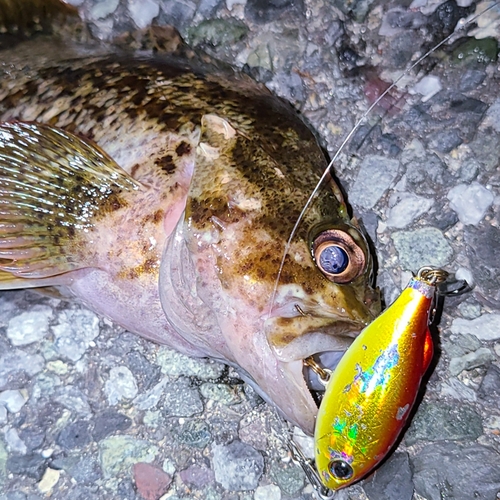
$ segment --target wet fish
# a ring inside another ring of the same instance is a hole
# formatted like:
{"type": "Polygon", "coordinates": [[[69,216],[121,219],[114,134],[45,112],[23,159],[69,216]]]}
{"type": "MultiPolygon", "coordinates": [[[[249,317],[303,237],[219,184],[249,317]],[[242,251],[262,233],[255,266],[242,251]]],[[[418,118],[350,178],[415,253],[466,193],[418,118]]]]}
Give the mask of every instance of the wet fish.
{"type": "Polygon", "coordinates": [[[437,284],[445,280],[447,275],[444,271],[428,268],[424,268],[412,279],[393,304],[361,332],[343,356],[327,384],[325,394],[320,406],[315,432],[316,466],[321,480],[326,487],[332,490],[343,488],[361,479],[380,463],[394,445],[407,420],[416,399],[422,378],[428,368],[433,356],[433,342],[429,330],[429,317],[437,284]]]}
{"type": "MultiPolygon", "coordinates": [[[[61,294],[72,297],[130,331],[193,356],[207,356],[230,364],[290,421],[312,435],[318,409],[304,377],[303,360],[312,355],[344,351],[361,329],[375,317],[380,308],[378,292],[372,288],[372,259],[358,223],[349,214],[338,187],[328,178],[297,230],[284,263],[277,288],[275,284],[285,244],[301,211],[328,164],[313,134],[289,105],[243,75],[226,71],[207,72],[201,66],[164,55],[146,57],[109,53],[94,55],[73,54],[59,47],[37,49],[37,44],[0,51],[0,289],[57,287],[61,294]]],[[[10,3],[1,1],[2,20],[10,3]]]]}

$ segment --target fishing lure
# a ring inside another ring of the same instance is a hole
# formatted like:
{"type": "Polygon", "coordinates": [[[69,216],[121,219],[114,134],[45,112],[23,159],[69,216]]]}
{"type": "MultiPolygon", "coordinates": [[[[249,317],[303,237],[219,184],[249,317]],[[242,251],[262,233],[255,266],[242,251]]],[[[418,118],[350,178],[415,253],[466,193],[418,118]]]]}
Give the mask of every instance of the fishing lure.
{"type": "Polygon", "coordinates": [[[378,464],[392,448],[405,424],[416,398],[422,378],[429,366],[433,355],[433,344],[429,329],[429,318],[433,305],[437,285],[446,280],[448,275],[445,271],[426,267],[421,269],[402,292],[395,302],[363,330],[346,352],[330,377],[319,410],[315,431],[316,467],[322,484],[332,491],[343,488],[362,478],[378,464]]]}

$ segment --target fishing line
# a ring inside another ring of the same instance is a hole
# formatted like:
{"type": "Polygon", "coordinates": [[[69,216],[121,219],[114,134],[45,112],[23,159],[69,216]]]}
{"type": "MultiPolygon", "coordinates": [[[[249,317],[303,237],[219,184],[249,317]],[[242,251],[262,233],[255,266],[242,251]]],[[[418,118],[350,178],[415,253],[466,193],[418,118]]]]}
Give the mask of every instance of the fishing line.
{"type": "Polygon", "coordinates": [[[370,106],[362,115],[345,138],[324,171],[310,196],[306,202],[295,224],[285,245],[282,259],[281,260],[270,301],[270,305],[267,319],[271,318],[272,309],[274,305],[280,280],[286,259],[290,249],[292,241],[296,234],[297,230],[305,215],[311,206],[315,197],[319,191],[323,183],[330,173],[330,170],[349,141],[372,111],[387,94],[406,76],[417,66],[429,56],[446,43],[458,33],[473,23],[479,18],[499,4],[500,1],[496,1],[484,10],[465,22],[463,18],[458,21],[459,25],[457,29],[420,57],[397,78],[370,106]]]}

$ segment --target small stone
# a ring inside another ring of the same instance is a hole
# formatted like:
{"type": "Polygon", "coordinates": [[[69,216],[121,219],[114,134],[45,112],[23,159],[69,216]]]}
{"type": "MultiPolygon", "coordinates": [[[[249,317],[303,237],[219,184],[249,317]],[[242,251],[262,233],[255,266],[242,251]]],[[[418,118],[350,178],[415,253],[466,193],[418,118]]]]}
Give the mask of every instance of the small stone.
{"type": "Polygon", "coordinates": [[[256,450],[238,440],[235,440],[228,445],[214,445],[212,449],[213,453],[213,465],[215,476],[215,480],[227,490],[242,491],[255,489],[263,472],[264,462],[262,455],[256,450]]]}
{"type": "Polygon", "coordinates": [[[276,20],[288,9],[292,8],[294,5],[294,0],[247,0],[245,7],[245,16],[254,23],[261,24],[265,24],[276,20]]]}
{"type": "Polygon", "coordinates": [[[58,316],[58,323],[52,327],[55,338],[54,344],[59,354],[64,357],[74,362],[80,359],[91,344],[94,339],[99,335],[99,319],[97,315],[90,311],[85,309],[73,309],[69,310],[63,310],[58,316]]]}
{"type": "Polygon", "coordinates": [[[111,409],[106,410],[95,418],[93,433],[94,440],[99,441],[110,435],[118,431],[123,431],[131,427],[132,421],[129,417],[111,409]]]}
{"type": "Polygon", "coordinates": [[[403,269],[415,271],[424,266],[431,266],[442,267],[449,263],[453,255],[453,250],[439,229],[432,227],[425,227],[414,231],[402,231],[393,233],[392,237],[401,265],[403,269]]]}
{"type": "Polygon", "coordinates": [[[0,425],[1,425],[7,422],[8,417],[7,416],[7,410],[5,406],[1,405],[0,406],[0,425]]]}
{"type": "Polygon", "coordinates": [[[68,385],[57,388],[53,397],[53,400],[71,411],[83,416],[87,416],[91,414],[91,410],[85,394],[79,389],[71,385],[68,385]]]}
{"type": "Polygon", "coordinates": [[[82,457],[82,459],[77,462],[74,467],[70,467],[68,471],[74,480],[82,484],[92,484],[101,479],[102,477],[102,472],[99,464],[97,460],[94,456],[87,455],[82,457]]]}
{"type": "Polygon", "coordinates": [[[487,111],[486,118],[486,124],[491,125],[496,132],[500,132],[500,98],[497,98],[487,111]]]}
{"type": "Polygon", "coordinates": [[[370,500],[385,500],[389,499],[406,500],[412,500],[414,488],[408,454],[404,452],[394,452],[382,466],[378,468],[375,474],[373,474],[363,482],[362,486],[367,495],[370,500]]]}
{"type": "Polygon", "coordinates": [[[15,413],[19,412],[26,402],[28,398],[25,390],[22,391],[18,390],[7,390],[0,393],[0,405],[5,406],[10,413],[15,413]]]}
{"type": "Polygon", "coordinates": [[[38,489],[41,493],[45,494],[49,494],[49,493],[57,483],[59,480],[60,474],[60,470],[55,470],[49,467],[45,471],[45,472],[41,480],[38,484],[38,489]]]}
{"type": "Polygon", "coordinates": [[[493,193],[475,181],[468,185],[464,184],[457,185],[448,192],[447,197],[450,201],[450,206],[458,215],[460,221],[464,224],[476,225],[481,221],[492,204],[494,199],[493,193]]]}
{"type": "Polygon", "coordinates": [[[271,484],[264,486],[259,486],[255,491],[254,496],[254,500],[281,500],[281,491],[279,487],[275,485],[271,484]]]}
{"type": "Polygon", "coordinates": [[[483,82],[486,77],[486,72],[481,70],[473,69],[467,69],[461,76],[459,84],[459,91],[465,92],[476,89],[483,82]]]}
{"type": "Polygon", "coordinates": [[[193,387],[189,379],[181,378],[176,381],[170,383],[165,389],[165,393],[162,406],[163,406],[163,413],[168,416],[190,417],[200,413],[203,411],[203,403],[196,387],[193,387]]]}
{"type": "Polygon", "coordinates": [[[172,480],[171,476],[166,473],[160,468],[147,463],[142,462],[134,464],[133,469],[134,480],[138,493],[146,500],[158,500],[168,489],[172,480]]]}
{"type": "Polygon", "coordinates": [[[349,199],[351,203],[360,207],[367,209],[373,208],[383,195],[393,184],[399,172],[400,165],[398,160],[387,158],[380,156],[366,156],[360,166],[358,174],[349,192],[349,199]]]}
{"type": "Polygon", "coordinates": [[[223,375],[225,368],[223,364],[211,360],[191,358],[185,355],[162,346],[158,349],[157,356],[157,362],[160,366],[163,374],[170,376],[174,378],[181,376],[192,376],[198,379],[205,380],[210,380],[217,379],[223,375]]]}
{"type": "Polygon", "coordinates": [[[398,193],[398,203],[389,209],[386,223],[388,227],[397,228],[403,228],[407,226],[417,219],[423,214],[428,212],[434,204],[433,200],[426,197],[419,196],[412,193],[398,193]]]}
{"type": "Polygon", "coordinates": [[[196,26],[188,30],[190,44],[195,47],[199,45],[209,45],[213,47],[225,46],[236,43],[247,35],[249,28],[243,22],[233,18],[227,19],[208,19],[204,20],[196,26]]]}
{"type": "Polygon", "coordinates": [[[448,153],[450,152],[461,144],[462,144],[463,140],[458,131],[453,129],[436,132],[432,137],[430,143],[430,147],[441,153],[448,153]]]}
{"type": "Polygon", "coordinates": [[[110,15],[117,9],[120,0],[107,0],[105,1],[100,1],[94,4],[90,11],[90,19],[95,20],[103,19],[110,15]]]}
{"type": "Polygon", "coordinates": [[[478,317],[470,320],[459,318],[454,319],[451,326],[451,332],[454,333],[471,334],[475,336],[479,339],[485,341],[497,340],[500,339],[500,314],[496,313],[485,313],[478,317]]]}
{"type": "Polygon", "coordinates": [[[44,458],[37,454],[31,454],[22,456],[16,455],[12,455],[7,458],[7,469],[11,474],[21,475],[23,474],[40,482],[46,467],[46,462],[44,458]]]}
{"type": "Polygon", "coordinates": [[[436,94],[443,89],[440,80],[440,78],[434,75],[427,75],[422,78],[412,89],[414,92],[422,95],[422,101],[425,102],[427,101],[436,94]]]}
{"type": "Polygon", "coordinates": [[[170,378],[165,378],[157,384],[149,391],[143,394],[139,394],[134,400],[134,405],[140,410],[148,410],[156,406],[162,398],[165,386],[170,382],[170,378]]]}
{"type": "Polygon", "coordinates": [[[181,471],[179,474],[184,484],[193,487],[198,488],[202,488],[207,485],[214,482],[215,476],[214,471],[206,467],[199,466],[195,464],[181,471]]]}
{"type": "Polygon", "coordinates": [[[91,438],[89,428],[89,422],[87,421],[80,420],[66,426],[59,434],[56,440],[57,444],[63,448],[68,449],[82,448],[91,442],[91,438]]]}
{"type": "Polygon", "coordinates": [[[195,2],[187,0],[179,1],[181,0],[161,0],[160,4],[161,8],[161,11],[159,19],[164,24],[168,24],[174,26],[178,29],[180,29],[191,24],[196,11],[195,2]]]}
{"type": "Polygon", "coordinates": [[[178,433],[175,438],[180,444],[184,444],[189,446],[203,449],[208,445],[212,437],[208,426],[204,421],[194,420],[189,420],[177,428],[178,433]]]}
{"type": "Polygon", "coordinates": [[[158,1],[152,0],[128,0],[128,6],[129,12],[131,17],[139,29],[143,29],[151,25],[154,18],[158,16],[160,9],[158,1]]]}
{"type": "MultiPolygon", "coordinates": [[[[481,306],[479,303],[467,300],[459,304],[458,308],[461,314],[465,319],[469,320],[477,318],[481,315],[481,306]]],[[[471,280],[466,278],[466,282],[471,283],[471,280]]],[[[464,279],[461,277],[459,278],[457,277],[457,273],[455,276],[459,279],[464,279]]]]}
{"type": "Polygon", "coordinates": [[[52,310],[49,306],[36,305],[30,310],[12,318],[8,324],[6,334],[13,346],[24,346],[42,340],[48,334],[49,326],[49,321],[52,316],[52,310]]]}
{"type": "Polygon", "coordinates": [[[161,370],[158,365],[154,365],[142,354],[135,350],[127,353],[126,358],[127,362],[125,363],[132,372],[136,378],[139,390],[142,391],[149,390],[160,381],[161,375],[161,370]]]}
{"type": "Polygon", "coordinates": [[[207,399],[216,401],[222,403],[227,406],[230,406],[241,402],[241,398],[238,386],[231,386],[224,384],[205,383],[200,386],[200,391],[203,397],[207,399]]]}
{"type": "Polygon", "coordinates": [[[13,428],[9,428],[4,434],[6,443],[10,451],[24,455],[27,453],[27,448],[25,444],[19,436],[17,429],[13,428]]]}
{"type": "Polygon", "coordinates": [[[298,466],[292,462],[286,463],[282,461],[274,461],[271,462],[269,474],[273,482],[279,486],[283,493],[289,496],[293,497],[297,496],[304,486],[305,476],[303,470],[298,466]]]}
{"type": "Polygon", "coordinates": [[[35,425],[31,426],[23,427],[19,430],[20,437],[25,444],[27,448],[30,453],[42,447],[44,443],[45,439],[45,432],[47,430],[43,428],[39,425],[35,425]]]}
{"type": "Polygon", "coordinates": [[[463,400],[473,402],[477,400],[476,392],[455,378],[450,378],[448,381],[443,383],[441,387],[440,395],[444,397],[449,397],[453,399],[459,400],[463,400]]]}
{"type": "Polygon", "coordinates": [[[484,347],[472,352],[471,352],[460,357],[455,357],[450,360],[449,369],[450,374],[454,376],[458,375],[464,370],[470,370],[487,364],[496,358],[489,348],[484,347]]]}
{"type": "Polygon", "coordinates": [[[105,384],[104,390],[107,396],[110,405],[116,405],[123,399],[132,399],[137,395],[138,389],[135,378],[131,371],[126,366],[121,366],[117,367],[113,367],[110,371],[109,379],[105,384]]]}
{"type": "Polygon", "coordinates": [[[7,465],[8,453],[6,448],[1,439],[0,441],[0,490],[2,489],[7,475],[7,465]]]}
{"type": "Polygon", "coordinates": [[[445,403],[435,403],[431,402],[422,404],[412,422],[410,427],[405,436],[405,442],[410,446],[419,441],[462,440],[476,440],[483,432],[481,418],[473,408],[463,403],[459,405],[453,405],[445,403]]]}
{"type": "Polygon", "coordinates": [[[107,438],[99,443],[101,467],[105,478],[111,478],[123,472],[127,472],[134,463],[141,462],[152,462],[158,452],[158,447],[147,441],[138,439],[131,436],[112,436],[107,438]]]}
{"type": "Polygon", "coordinates": [[[494,500],[500,490],[500,454],[493,449],[476,443],[462,444],[451,442],[436,442],[430,446],[426,446],[412,459],[413,471],[413,478],[416,492],[427,500],[437,500],[450,499],[457,500],[486,499],[494,500]]]}
{"type": "Polygon", "coordinates": [[[478,390],[478,395],[483,399],[492,402],[493,404],[500,400],[500,368],[492,363],[488,369],[482,381],[478,390]]]}

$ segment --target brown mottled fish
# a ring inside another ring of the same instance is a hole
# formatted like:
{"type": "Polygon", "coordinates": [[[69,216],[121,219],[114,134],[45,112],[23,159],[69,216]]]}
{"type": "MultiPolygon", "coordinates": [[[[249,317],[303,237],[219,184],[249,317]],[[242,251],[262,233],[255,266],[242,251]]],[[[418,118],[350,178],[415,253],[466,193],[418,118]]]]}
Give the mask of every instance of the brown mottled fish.
{"type": "MultiPolygon", "coordinates": [[[[39,42],[0,51],[0,289],[55,287],[132,332],[192,356],[208,356],[236,367],[286,418],[312,435],[317,407],[304,377],[303,358],[342,352],[379,310],[378,293],[371,288],[372,262],[366,242],[355,219],[350,217],[338,188],[329,178],[301,223],[290,245],[271,308],[271,300],[285,244],[301,211],[327,164],[314,136],[291,107],[245,76],[220,70],[210,74],[199,65],[164,55],[144,57],[113,53],[88,56],[88,50],[69,56],[67,47],[48,49],[39,42]]],[[[0,24],[12,24],[18,15],[16,2],[0,0],[0,24]]],[[[31,19],[48,2],[34,1],[21,4],[34,10],[24,18],[31,19]]]]}

